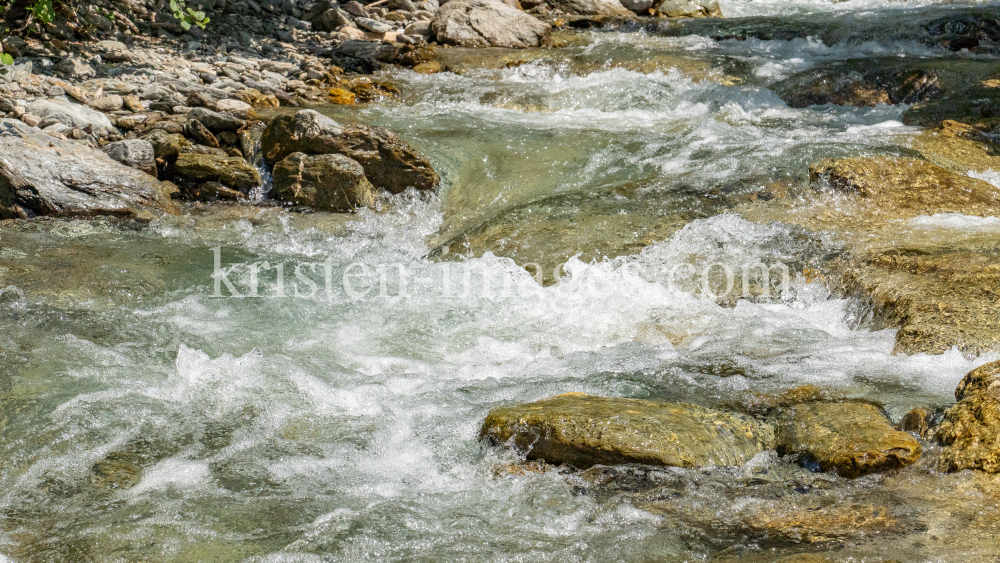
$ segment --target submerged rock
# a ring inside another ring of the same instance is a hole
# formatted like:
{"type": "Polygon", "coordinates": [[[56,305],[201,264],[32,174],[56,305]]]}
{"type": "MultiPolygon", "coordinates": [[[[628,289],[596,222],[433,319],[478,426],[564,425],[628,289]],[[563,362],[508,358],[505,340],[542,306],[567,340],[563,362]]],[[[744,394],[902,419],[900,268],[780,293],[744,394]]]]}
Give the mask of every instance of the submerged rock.
{"type": "Polygon", "coordinates": [[[825,160],[810,167],[810,180],[813,184],[823,180],[836,190],[852,193],[872,202],[898,218],[909,215],[959,212],[968,215],[988,216],[993,214],[1000,203],[1000,190],[987,182],[951,172],[939,166],[921,160],[891,157],[873,157],[825,160]]]}
{"type": "Polygon", "coordinates": [[[1000,361],[986,364],[968,373],[963,379],[956,390],[956,398],[959,402],[945,412],[944,419],[936,434],[937,439],[944,447],[941,457],[943,468],[948,471],[957,471],[965,469],[976,469],[992,473],[1000,473],[1000,361]]]}
{"type": "Polygon", "coordinates": [[[848,478],[856,478],[867,474],[900,468],[915,462],[920,458],[922,451],[919,442],[907,433],[895,430],[887,417],[874,405],[858,402],[810,402],[798,404],[790,408],[779,417],[775,435],[777,450],[782,454],[801,454],[808,463],[816,463],[822,471],[832,471],[848,478]]]}
{"type": "Polygon", "coordinates": [[[451,0],[436,12],[431,22],[431,30],[439,43],[472,47],[485,47],[489,46],[522,48],[539,46],[547,40],[551,32],[551,26],[497,0],[451,0]]]}
{"type": "Polygon", "coordinates": [[[278,162],[294,152],[309,154],[342,154],[360,163],[369,181],[377,188],[385,189],[391,193],[399,193],[411,187],[421,190],[430,190],[437,186],[439,179],[428,161],[411,147],[386,129],[356,125],[342,125],[312,110],[302,110],[295,114],[276,117],[268,125],[261,138],[261,147],[264,157],[271,162],[278,162]]]}
{"type": "Polygon", "coordinates": [[[722,412],[694,405],[663,403],[646,400],[596,397],[573,392],[531,403],[494,409],[486,417],[480,435],[489,442],[514,446],[530,458],[557,464],[569,464],[583,468],[598,464],[632,463],[684,467],[743,464],[759,452],[771,447],[773,434],[769,426],[747,416],[722,412]]]}
{"type": "Polygon", "coordinates": [[[310,207],[319,210],[339,212],[355,211],[359,208],[373,205],[372,187],[366,178],[362,166],[354,160],[340,154],[310,155],[297,152],[290,155],[275,165],[273,170],[274,182],[270,196],[276,199],[310,207]]]}
{"type": "Polygon", "coordinates": [[[226,186],[237,189],[247,189],[260,186],[262,182],[261,176],[257,169],[247,163],[243,158],[212,154],[184,153],[178,156],[174,166],[177,173],[190,181],[201,182],[220,182],[226,186]]]}
{"type": "Polygon", "coordinates": [[[937,73],[922,69],[900,70],[893,68],[883,68],[866,58],[863,63],[856,61],[839,63],[818,69],[811,69],[774,84],[772,88],[789,106],[797,108],[827,104],[874,107],[879,104],[911,104],[940,96],[942,92],[937,73]]]}
{"type": "Polygon", "coordinates": [[[60,216],[81,216],[110,215],[143,217],[176,212],[170,197],[172,187],[147,174],[116,162],[103,152],[80,143],[59,140],[16,120],[2,119],[0,123],[0,218],[25,218],[37,215],[60,216]]]}

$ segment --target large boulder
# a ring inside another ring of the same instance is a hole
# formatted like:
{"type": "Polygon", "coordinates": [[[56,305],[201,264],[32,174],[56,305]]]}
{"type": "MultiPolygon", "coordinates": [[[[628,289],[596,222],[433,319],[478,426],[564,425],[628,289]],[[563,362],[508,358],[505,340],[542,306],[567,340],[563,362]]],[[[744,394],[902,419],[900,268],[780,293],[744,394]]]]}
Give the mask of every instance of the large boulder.
{"type": "Polygon", "coordinates": [[[57,216],[82,216],[111,215],[133,217],[147,217],[177,212],[171,200],[172,187],[144,173],[116,162],[104,153],[80,143],[60,140],[16,120],[0,119],[0,218],[25,218],[38,215],[57,216]]]}
{"type": "Polygon", "coordinates": [[[371,185],[366,178],[362,166],[354,160],[340,154],[310,155],[297,152],[291,154],[273,167],[273,187],[269,194],[272,198],[319,210],[339,212],[350,212],[362,207],[371,206],[374,202],[371,185]]]}
{"type": "Polygon", "coordinates": [[[958,403],[945,412],[944,419],[936,434],[938,440],[944,448],[941,457],[943,468],[948,471],[956,471],[966,469],[977,469],[992,473],[1000,473],[1000,361],[986,364],[968,373],[963,379],[956,390],[956,399],[958,403]]]}
{"type": "Polygon", "coordinates": [[[773,429],[749,416],[723,412],[694,405],[665,403],[635,399],[607,398],[571,393],[531,403],[494,409],[486,416],[480,436],[494,444],[513,445],[530,459],[539,459],[556,464],[569,464],[582,468],[598,464],[608,465],[630,463],[683,467],[701,467],[715,465],[741,465],[758,453],[772,447],[773,429]]]}
{"type": "Polygon", "coordinates": [[[214,154],[183,153],[178,156],[174,166],[175,172],[192,182],[219,182],[229,187],[239,189],[249,189],[262,185],[262,179],[258,170],[246,162],[243,158],[214,154]]]}
{"type": "Polygon", "coordinates": [[[106,115],[85,105],[74,103],[60,99],[39,99],[28,104],[26,111],[40,118],[42,122],[52,119],[68,127],[91,131],[98,136],[106,136],[114,130],[114,126],[106,115]]]}
{"type": "Polygon", "coordinates": [[[430,190],[437,186],[439,179],[428,161],[411,147],[386,129],[356,125],[342,125],[312,110],[303,110],[293,114],[276,117],[267,126],[261,138],[261,147],[264,158],[275,164],[295,152],[310,154],[342,154],[360,163],[369,181],[377,188],[381,188],[393,193],[399,193],[411,187],[421,190],[430,190]]]}
{"type": "Polygon", "coordinates": [[[510,47],[514,48],[537,47],[546,42],[551,32],[551,26],[497,0],[451,0],[437,11],[431,21],[431,29],[439,43],[472,47],[510,47]]]}
{"type": "Polygon", "coordinates": [[[888,418],[875,405],[859,402],[807,402],[795,405],[782,413],[776,427],[775,438],[778,452],[782,454],[800,454],[807,463],[814,464],[824,471],[832,471],[848,478],[855,478],[871,473],[900,468],[916,462],[922,454],[920,443],[908,433],[895,430],[888,418]]]}
{"type": "Polygon", "coordinates": [[[155,153],[153,145],[148,141],[140,139],[128,139],[107,144],[103,147],[103,151],[114,160],[132,168],[143,171],[155,177],[157,173],[157,169],[155,161],[155,153]]]}
{"type": "Polygon", "coordinates": [[[634,14],[628,9],[618,0],[549,0],[549,5],[568,14],[587,15],[612,15],[627,16],[634,14]]]}

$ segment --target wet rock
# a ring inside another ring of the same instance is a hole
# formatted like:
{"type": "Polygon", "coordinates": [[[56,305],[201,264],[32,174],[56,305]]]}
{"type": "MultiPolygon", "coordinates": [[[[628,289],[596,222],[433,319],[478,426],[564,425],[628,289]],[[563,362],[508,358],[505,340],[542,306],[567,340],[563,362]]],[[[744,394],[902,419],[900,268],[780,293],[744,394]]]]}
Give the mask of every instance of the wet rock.
{"type": "Polygon", "coordinates": [[[89,482],[92,486],[105,490],[128,489],[138,484],[143,470],[125,455],[112,455],[94,464],[90,471],[89,482]]]}
{"type": "Polygon", "coordinates": [[[130,139],[109,143],[103,147],[103,151],[114,160],[132,168],[143,171],[155,177],[157,172],[154,147],[149,141],[138,139],[130,139]]]}
{"type": "Polygon", "coordinates": [[[185,190],[185,197],[199,201],[235,201],[246,198],[245,194],[236,190],[230,188],[219,182],[205,182],[199,186],[185,190]]]}
{"type": "Polygon", "coordinates": [[[216,134],[226,131],[231,132],[236,132],[247,123],[243,120],[204,108],[196,108],[186,113],[189,119],[196,120],[208,128],[209,131],[216,134]]]}
{"type": "Polygon", "coordinates": [[[760,503],[749,510],[745,509],[739,514],[744,517],[744,526],[749,532],[762,533],[771,538],[779,538],[797,543],[819,544],[851,538],[860,538],[868,535],[892,530],[898,527],[898,522],[886,508],[868,504],[843,504],[831,506],[816,505],[803,507],[788,503],[760,503]]]}
{"type": "Polygon", "coordinates": [[[261,185],[262,181],[260,174],[257,169],[250,165],[243,158],[214,154],[182,153],[177,158],[174,167],[177,173],[190,181],[201,183],[215,181],[236,189],[250,189],[261,185]]]}
{"type": "Polygon", "coordinates": [[[392,133],[382,128],[353,125],[342,125],[312,110],[302,110],[295,114],[276,117],[268,124],[261,138],[261,147],[264,158],[271,162],[278,162],[294,152],[309,154],[342,154],[360,163],[364,169],[369,181],[377,188],[385,189],[392,193],[399,193],[410,187],[420,190],[428,190],[436,187],[440,180],[426,159],[392,133]]]}
{"type": "Polygon", "coordinates": [[[42,121],[49,120],[54,120],[67,126],[84,130],[90,129],[98,136],[106,136],[115,130],[109,118],[102,113],[84,105],[57,99],[50,100],[46,99],[40,99],[28,104],[27,111],[36,116],[42,121]]]}
{"type": "Polygon", "coordinates": [[[811,69],[782,81],[770,87],[790,106],[798,108],[826,104],[873,107],[879,104],[913,104],[941,96],[943,92],[937,73],[924,69],[898,70],[893,67],[886,69],[865,59],[864,63],[853,61],[839,63],[818,69],[811,69]]]}
{"type": "Polygon", "coordinates": [[[198,120],[196,119],[189,121],[185,128],[185,133],[200,144],[215,148],[219,148],[219,144],[218,140],[207,127],[198,120]]]}
{"type": "Polygon", "coordinates": [[[835,472],[844,477],[855,478],[871,473],[897,469],[916,462],[922,454],[920,443],[907,433],[895,430],[886,416],[872,404],[853,402],[810,402],[797,404],[781,414],[776,425],[775,438],[777,449],[782,455],[801,454],[806,463],[815,463],[821,470],[835,472]]]}
{"type": "Polygon", "coordinates": [[[836,190],[855,194],[866,200],[876,202],[897,218],[922,214],[957,212],[969,215],[991,216],[1000,202],[1000,190],[986,182],[957,174],[925,161],[898,157],[875,157],[825,160],[810,167],[810,179],[812,183],[824,182],[836,190]]]}
{"type": "Polygon", "coordinates": [[[665,0],[655,4],[654,10],[657,15],[662,17],[681,18],[698,18],[709,17],[713,18],[722,17],[721,9],[717,0],[665,0]]]}
{"type": "Polygon", "coordinates": [[[910,432],[922,438],[926,437],[929,429],[929,424],[932,413],[928,409],[922,408],[915,408],[902,417],[900,421],[896,426],[897,431],[910,432]]]}
{"type": "Polygon", "coordinates": [[[354,160],[339,154],[307,155],[296,151],[275,165],[273,171],[274,183],[270,196],[276,199],[320,210],[338,212],[348,212],[373,205],[372,187],[366,178],[362,166],[354,160]]]}
{"type": "Polygon", "coordinates": [[[984,42],[997,43],[1000,39],[1000,21],[987,14],[962,14],[964,15],[951,16],[935,20],[927,24],[926,28],[937,44],[941,45],[952,51],[958,51],[963,49],[974,50],[984,42]]]}
{"type": "Polygon", "coordinates": [[[627,16],[633,14],[618,0],[549,0],[549,5],[568,14],[585,15],[614,15],[627,16]]]}
{"type": "Polygon", "coordinates": [[[431,21],[431,30],[439,43],[472,47],[481,47],[492,46],[522,48],[539,46],[547,41],[551,32],[551,26],[496,0],[451,0],[437,11],[431,21]]]}
{"type": "Polygon", "coordinates": [[[948,471],[959,471],[965,469],[976,469],[991,473],[1000,473],[1000,362],[991,362],[968,373],[963,379],[956,390],[956,399],[958,403],[946,411],[942,422],[936,433],[936,438],[944,448],[940,458],[943,468],[948,471]]]}
{"type": "Polygon", "coordinates": [[[526,404],[494,409],[486,416],[480,436],[493,444],[505,444],[515,447],[529,458],[557,464],[569,464],[583,468],[598,464],[632,463],[684,467],[742,464],[761,451],[772,447],[772,429],[750,417],[722,412],[693,405],[664,403],[643,400],[594,397],[573,393],[526,404]]]}
{"type": "Polygon", "coordinates": [[[1,119],[0,124],[0,218],[25,218],[38,215],[61,216],[83,216],[106,215],[145,217],[175,212],[167,185],[137,170],[119,164],[102,152],[77,142],[59,140],[15,120],[1,119]]]}
{"type": "Polygon", "coordinates": [[[351,91],[341,88],[330,88],[328,91],[328,101],[335,105],[354,105],[356,102],[356,95],[351,91]]]}

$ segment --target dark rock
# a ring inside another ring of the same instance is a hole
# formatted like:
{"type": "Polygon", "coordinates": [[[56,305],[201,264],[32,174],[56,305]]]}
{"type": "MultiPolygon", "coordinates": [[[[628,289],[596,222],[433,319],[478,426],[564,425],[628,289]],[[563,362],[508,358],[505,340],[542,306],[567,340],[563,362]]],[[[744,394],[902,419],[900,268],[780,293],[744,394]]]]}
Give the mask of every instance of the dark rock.
{"type": "Polygon", "coordinates": [[[385,189],[392,193],[399,193],[410,187],[420,190],[430,190],[437,186],[440,180],[426,159],[392,133],[382,128],[356,125],[342,125],[312,110],[302,110],[293,115],[285,115],[274,118],[265,130],[261,138],[261,147],[264,158],[271,162],[278,162],[294,152],[310,154],[342,154],[360,163],[364,169],[369,181],[377,188],[385,189]]]}
{"type": "Polygon", "coordinates": [[[916,69],[911,70],[881,69],[876,65],[871,69],[871,61],[865,61],[868,70],[855,70],[856,62],[840,63],[818,69],[814,69],[795,75],[772,86],[773,90],[790,106],[796,108],[827,104],[875,107],[879,104],[913,104],[940,96],[943,92],[936,73],[930,70],[916,69]]]}
{"type": "Polygon", "coordinates": [[[373,205],[372,187],[366,178],[362,166],[354,160],[340,154],[308,155],[296,151],[274,166],[273,172],[274,182],[272,190],[269,195],[275,199],[285,201],[319,210],[339,212],[348,212],[373,205]]]}
{"type": "Polygon", "coordinates": [[[241,158],[212,154],[183,153],[178,156],[173,169],[187,180],[199,183],[210,182],[220,182],[226,186],[237,189],[247,189],[260,186],[262,182],[260,173],[241,158]]]}
{"type": "Polygon", "coordinates": [[[197,119],[189,121],[184,131],[192,138],[201,144],[215,148],[219,148],[219,144],[218,140],[211,132],[208,128],[197,119]]]}
{"type": "Polygon", "coordinates": [[[135,217],[149,217],[159,214],[176,212],[170,197],[171,191],[167,185],[140,171],[119,164],[102,152],[77,142],[59,140],[16,120],[0,119],[0,218],[25,218],[38,215],[61,216],[82,216],[111,215],[135,217]]]}

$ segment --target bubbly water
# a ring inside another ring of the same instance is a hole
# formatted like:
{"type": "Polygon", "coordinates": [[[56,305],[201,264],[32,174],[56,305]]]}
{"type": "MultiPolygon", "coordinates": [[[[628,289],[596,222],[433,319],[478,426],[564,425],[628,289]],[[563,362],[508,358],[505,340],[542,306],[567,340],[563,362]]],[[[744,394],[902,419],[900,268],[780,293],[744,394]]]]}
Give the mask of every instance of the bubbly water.
{"type": "MultiPolygon", "coordinates": [[[[805,384],[880,401],[896,419],[912,407],[946,405],[961,375],[994,357],[892,355],[894,330],[873,331],[855,321],[851,302],[833,296],[805,270],[838,249],[838,242],[778,224],[754,224],[727,210],[771,184],[802,185],[808,164],[829,156],[894,151],[915,130],[899,123],[902,107],[790,109],[766,88],[772,81],[829,60],[889,53],[923,54],[927,47],[907,44],[826,45],[813,40],[744,42],[595,33],[550,56],[512,68],[431,75],[392,71],[403,96],[362,109],[326,108],[336,118],[389,126],[428,154],[444,181],[440,194],[383,197],[380,209],[347,217],[221,206],[139,226],[108,221],[44,221],[0,225],[0,550],[14,561],[705,561],[736,554],[789,554],[803,547],[765,544],[728,528],[753,503],[775,502],[770,494],[733,496],[747,474],[802,482],[818,478],[767,453],[737,470],[677,471],[676,503],[704,516],[705,528],[680,525],[624,495],[602,494],[555,470],[522,475],[505,469],[517,456],[487,449],[478,442],[479,425],[489,408],[568,392],[687,401],[716,406],[805,384]],[[765,299],[717,299],[701,294],[698,275],[670,276],[679,264],[738,268],[749,262],[791,264],[787,291],[765,299]],[[242,299],[212,279],[216,252],[230,282],[242,299]],[[539,285],[527,262],[560,270],[539,285]]],[[[964,562],[989,553],[997,532],[985,525],[957,547],[940,539],[996,507],[994,498],[965,494],[947,522],[938,520],[932,500],[905,497],[908,490],[931,488],[924,473],[897,481],[823,479],[837,499],[879,499],[916,522],[905,536],[852,543],[845,556],[964,562]]],[[[897,9],[897,4],[784,2],[725,2],[726,15],[897,9]]],[[[993,231],[996,221],[951,214],[909,220],[914,230],[993,231]]],[[[947,487],[961,488],[969,477],[951,477],[947,487]]]]}

